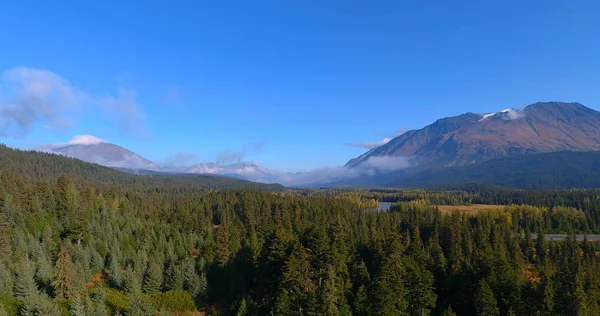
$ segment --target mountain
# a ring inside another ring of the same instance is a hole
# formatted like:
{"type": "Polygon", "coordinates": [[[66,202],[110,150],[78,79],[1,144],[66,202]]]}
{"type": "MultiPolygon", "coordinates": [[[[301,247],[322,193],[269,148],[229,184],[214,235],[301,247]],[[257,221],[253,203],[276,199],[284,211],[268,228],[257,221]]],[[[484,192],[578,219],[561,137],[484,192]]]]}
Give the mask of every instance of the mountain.
{"type": "Polygon", "coordinates": [[[530,105],[521,110],[508,109],[495,113],[482,114],[468,113],[453,117],[441,119],[421,129],[407,132],[378,147],[371,150],[347,163],[346,167],[357,167],[376,157],[388,156],[395,157],[411,157],[424,168],[445,166],[445,167],[475,164],[495,159],[514,155],[546,153],[562,151],[600,151],[600,113],[577,103],[545,102],[530,105]]]}
{"type": "Polygon", "coordinates": [[[52,145],[45,145],[37,149],[41,151],[58,154],[73,158],[79,159],[88,162],[110,167],[130,169],[159,170],[158,166],[151,161],[129,150],[115,144],[110,143],[89,135],[78,135],[73,140],[66,144],[52,145]]]}
{"type": "Polygon", "coordinates": [[[53,152],[92,163],[96,163],[102,165],[112,167],[137,169],[152,170],[158,170],[158,167],[151,161],[127,149],[111,143],[100,143],[96,144],[80,144],[70,145],[53,149],[53,152]]]}

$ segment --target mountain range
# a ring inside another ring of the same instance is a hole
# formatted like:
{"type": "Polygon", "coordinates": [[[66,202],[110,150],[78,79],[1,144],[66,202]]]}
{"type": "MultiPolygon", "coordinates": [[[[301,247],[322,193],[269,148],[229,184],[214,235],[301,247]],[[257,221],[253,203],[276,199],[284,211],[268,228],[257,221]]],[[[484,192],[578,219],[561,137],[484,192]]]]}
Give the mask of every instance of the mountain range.
{"type": "Polygon", "coordinates": [[[550,102],[539,102],[520,109],[509,108],[495,113],[468,113],[440,119],[420,129],[408,131],[384,144],[348,161],[343,167],[296,173],[282,173],[267,169],[255,163],[242,162],[231,164],[201,163],[189,166],[160,165],[122,147],[90,136],[82,136],[67,144],[41,146],[40,150],[67,156],[133,173],[143,174],[172,173],[215,174],[262,182],[278,182],[290,185],[319,186],[363,186],[432,187],[473,182],[479,182],[518,188],[547,188],[600,187],[600,181],[578,181],[574,176],[590,177],[600,171],[600,113],[578,103],[550,102]]]}

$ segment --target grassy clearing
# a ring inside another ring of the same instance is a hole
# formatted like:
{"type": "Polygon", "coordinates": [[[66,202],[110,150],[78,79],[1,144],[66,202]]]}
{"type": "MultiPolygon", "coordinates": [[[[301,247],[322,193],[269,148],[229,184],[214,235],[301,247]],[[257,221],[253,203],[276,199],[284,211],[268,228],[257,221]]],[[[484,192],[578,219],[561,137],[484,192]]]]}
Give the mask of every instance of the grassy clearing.
{"type": "Polygon", "coordinates": [[[495,210],[502,209],[506,206],[502,205],[497,205],[477,204],[472,205],[438,205],[439,210],[444,213],[453,212],[476,213],[483,211],[490,210],[495,210]]]}

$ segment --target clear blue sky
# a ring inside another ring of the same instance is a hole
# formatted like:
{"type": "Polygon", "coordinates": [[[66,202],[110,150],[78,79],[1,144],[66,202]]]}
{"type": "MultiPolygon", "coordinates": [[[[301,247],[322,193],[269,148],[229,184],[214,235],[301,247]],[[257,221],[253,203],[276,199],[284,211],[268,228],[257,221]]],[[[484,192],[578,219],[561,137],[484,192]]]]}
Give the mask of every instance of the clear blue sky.
{"type": "MultiPolygon", "coordinates": [[[[14,82],[27,71],[44,70],[63,79],[59,85],[84,96],[69,101],[69,107],[36,116],[29,131],[18,133],[14,124],[2,141],[14,147],[28,148],[44,143],[67,142],[74,134],[90,134],[121,145],[156,161],[184,152],[195,154],[197,161],[214,161],[221,152],[246,151],[245,160],[256,160],[273,169],[290,170],[340,165],[366,150],[346,145],[350,142],[377,142],[403,128],[417,129],[442,117],[468,112],[489,112],[541,101],[577,101],[593,108],[600,109],[600,1],[219,1],[8,1],[0,11],[0,72],[23,66],[16,79],[5,73],[0,88],[0,100],[5,106],[25,89],[14,82]],[[59,124],[65,115],[70,124],[59,124]]],[[[56,77],[40,76],[37,80],[56,82],[56,77]]],[[[62,99],[44,104],[59,108],[62,99]]]]}

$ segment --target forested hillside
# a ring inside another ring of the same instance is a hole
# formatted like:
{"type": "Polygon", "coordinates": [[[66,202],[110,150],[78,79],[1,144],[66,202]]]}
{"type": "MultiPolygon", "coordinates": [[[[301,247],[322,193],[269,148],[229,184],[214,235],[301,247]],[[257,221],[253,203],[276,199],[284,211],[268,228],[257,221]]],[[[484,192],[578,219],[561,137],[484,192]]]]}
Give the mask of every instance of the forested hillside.
{"type": "Polygon", "coordinates": [[[235,191],[212,191],[178,188],[148,190],[83,181],[78,185],[67,175],[54,176],[51,171],[40,171],[38,176],[15,163],[12,168],[23,172],[2,172],[0,182],[0,313],[12,315],[167,315],[178,312],[206,315],[592,315],[600,313],[600,243],[578,242],[571,238],[560,242],[546,242],[541,232],[579,233],[597,231],[600,220],[600,204],[597,191],[535,192],[499,191],[483,188],[470,188],[466,191],[382,190],[375,191],[317,190],[279,192],[235,191]],[[513,205],[501,210],[476,214],[442,213],[434,204],[464,204],[494,200],[508,204],[524,202],[538,206],[513,205]],[[388,212],[374,211],[376,200],[384,197],[399,202],[388,212]]]}
{"type": "Polygon", "coordinates": [[[529,155],[519,155],[488,161],[480,164],[457,167],[432,169],[412,174],[401,174],[394,178],[390,178],[382,182],[387,186],[424,187],[441,187],[449,185],[461,185],[469,183],[482,183],[510,188],[515,188],[531,190],[553,190],[577,188],[600,188],[600,152],[583,152],[563,151],[559,152],[529,155]]]}
{"type": "Polygon", "coordinates": [[[282,186],[277,184],[263,184],[215,175],[194,175],[190,174],[168,175],[133,175],[106,167],[59,155],[40,152],[16,150],[0,144],[0,174],[11,173],[17,174],[24,180],[31,181],[42,178],[55,178],[62,173],[66,173],[79,186],[86,184],[100,184],[122,186],[132,189],[159,189],[163,190],[167,188],[210,189],[246,189],[272,191],[284,190],[282,186]]]}

